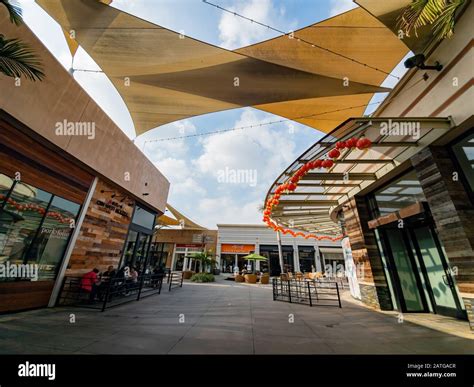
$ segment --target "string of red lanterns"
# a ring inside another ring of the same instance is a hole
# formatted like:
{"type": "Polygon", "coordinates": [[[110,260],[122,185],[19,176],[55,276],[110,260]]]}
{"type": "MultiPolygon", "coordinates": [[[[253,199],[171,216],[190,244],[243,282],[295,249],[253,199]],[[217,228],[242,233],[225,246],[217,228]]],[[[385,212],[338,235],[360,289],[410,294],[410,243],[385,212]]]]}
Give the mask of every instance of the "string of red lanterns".
{"type": "MultiPolygon", "coordinates": [[[[14,207],[19,211],[32,211],[44,216],[46,212],[44,208],[39,205],[34,203],[26,204],[21,204],[17,202],[12,198],[8,198],[7,201],[8,204],[14,207]]],[[[65,224],[70,222],[71,218],[63,217],[61,213],[53,211],[49,211],[45,216],[53,218],[60,223],[64,223],[65,224]]],[[[6,199],[6,195],[0,194],[0,201],[6,199]]]]}
{"type": "Polygon", "coordinates": [[[326,158],[314,160],[306,163],[302,166],[291,176],[287,182],[280,185],[275,189],[275,193],[267,200],[265,209],[263,213],[263,222],[275,231],[279,231],[284,235],[289,234],[294,237],[302,237],[305,239],[310,239],[338,241],[345,237],[345,235],[340,235],[333,237],[326,235],[319,235],[311,233],[297,232],[279,225],[271,219],[272,208],[278,206],[281,195],[287,193],[295,191],[300,180],[311,170],[324,168],[329,169],[334,166],[341,154],[341,150],[346,149],[352,149],[356,148],[360,150],[364,150],[370,148],[372,144],[369,138],[363,137],[358,138],[352,138],[345,141],[340,141],[336,143],[335,147],[326,154],[326,158]]]}

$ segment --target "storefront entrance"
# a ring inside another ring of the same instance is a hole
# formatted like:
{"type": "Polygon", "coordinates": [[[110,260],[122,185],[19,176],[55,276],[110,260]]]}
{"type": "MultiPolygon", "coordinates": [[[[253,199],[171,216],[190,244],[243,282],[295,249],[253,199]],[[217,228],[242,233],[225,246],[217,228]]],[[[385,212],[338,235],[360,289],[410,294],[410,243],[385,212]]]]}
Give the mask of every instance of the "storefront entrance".
{"type": "Polygon", "coordinates": [[[156,214],[149,211],[137,205],[135,208],[130,229],[125,246],[123,258],[120,267],[123,268],[125,267],[134,268],[140,273],[147,271],[151,271],[155,268],[151,267],[148,257],[155,221],[156,214]]]}
{"type": "Polygon", "coordinates": [[[395,222],[379,227],[376,231],[378,238],[379,246],[386,260],[385,270],[391,284],[393,293],[397,300],[398,309],[403,312],[430,312],[460,318],[465,318],[465,313],[458,297],[452,271],[445,257],[431,221],[422,213],[403,220],[403,223],[395,222]],[[400,223],[404,227],[399,227],[400,223]]]}
{"type": "MultiPolygon", "coordinates": [[[[281,270],[279,258],[278,245],[260,245],[260,254],[268,258],[269,266],[269,271],[271,276],[278,276],[281,274],[281,270]]],[[[283,261],[283,268],[284,272],[293,272],[294,268],[293,248],[292,246],[282,245],[283,261]]]]}

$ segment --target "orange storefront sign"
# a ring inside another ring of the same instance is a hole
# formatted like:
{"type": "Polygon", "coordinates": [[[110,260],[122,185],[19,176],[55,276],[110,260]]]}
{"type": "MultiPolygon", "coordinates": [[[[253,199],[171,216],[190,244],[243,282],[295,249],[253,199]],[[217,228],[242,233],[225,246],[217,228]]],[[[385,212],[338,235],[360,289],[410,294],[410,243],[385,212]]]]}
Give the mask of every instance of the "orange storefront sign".
{"type": "Polygon", "coordinates": [[[243,253],[248,254],[255,251],[255,245],[245,244],[222,244],[221,247],[221,253],[235,253],[233,254],[243,253]]]}

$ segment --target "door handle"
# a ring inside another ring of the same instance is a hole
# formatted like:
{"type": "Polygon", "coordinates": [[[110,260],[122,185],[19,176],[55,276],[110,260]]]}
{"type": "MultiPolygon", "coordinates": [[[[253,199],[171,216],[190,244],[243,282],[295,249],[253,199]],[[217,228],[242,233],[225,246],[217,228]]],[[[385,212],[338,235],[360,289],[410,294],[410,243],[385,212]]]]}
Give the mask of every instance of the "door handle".
{"type": "Polygon", "coordinates": [[[446,274],[442,276],[442,277],[444,284],[450,287],[453,287],[453,282],[450,276],[451,275],[446,274]]]}

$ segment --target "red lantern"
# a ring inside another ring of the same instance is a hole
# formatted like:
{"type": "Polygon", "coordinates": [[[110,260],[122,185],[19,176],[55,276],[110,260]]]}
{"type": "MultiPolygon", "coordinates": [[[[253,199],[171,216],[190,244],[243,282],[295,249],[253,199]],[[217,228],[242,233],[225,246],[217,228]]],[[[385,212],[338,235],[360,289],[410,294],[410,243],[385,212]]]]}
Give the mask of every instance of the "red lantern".
{"type": "Polygon", "coordinates": [[[288,186],[288,190],[290,191],[294,191],[297,187],[296,184],[292,183],[291,182],[288,186]]]}
{"type": "Polygon", "coordinates": [[[371,141],[367,138],[360,138],[357,142],[357,148],[361,150],[364,149],[369,148],[371,145],[371,141]]]}
{"type": "Polygon", "coordinates": [[[296,176],[294,176],[290,179],[291,183],[297,184],[299,182],[300,178],[301,177],[294,175],[296,176]]]}
{"type": "Polygon", "coordinates": [[[338,141],[336,144],[336,149],[342,149],[346,148],[346,143],[343,141],[338,141]]]}
{"type": "Polygon", "coordinates": [[[328,169],[332,167],[334,164],[333,160],[327,159],[322,162],[322,167],[324,168],[328,168],[328,169]]]}
{"type": "Polygon", "coordinates": [[[335,159],[339,157],[340,155],[340,151],[337,149],[332,149],[328,154],[329,157],[333,159],[335,159]]]}
{"type": "Polygon", "coordinates": [[[314,164],[315,168],[321,168],[322,166],[322,162],[324,161],[319,159],[315,161],[314,160],[314,164]]]}

